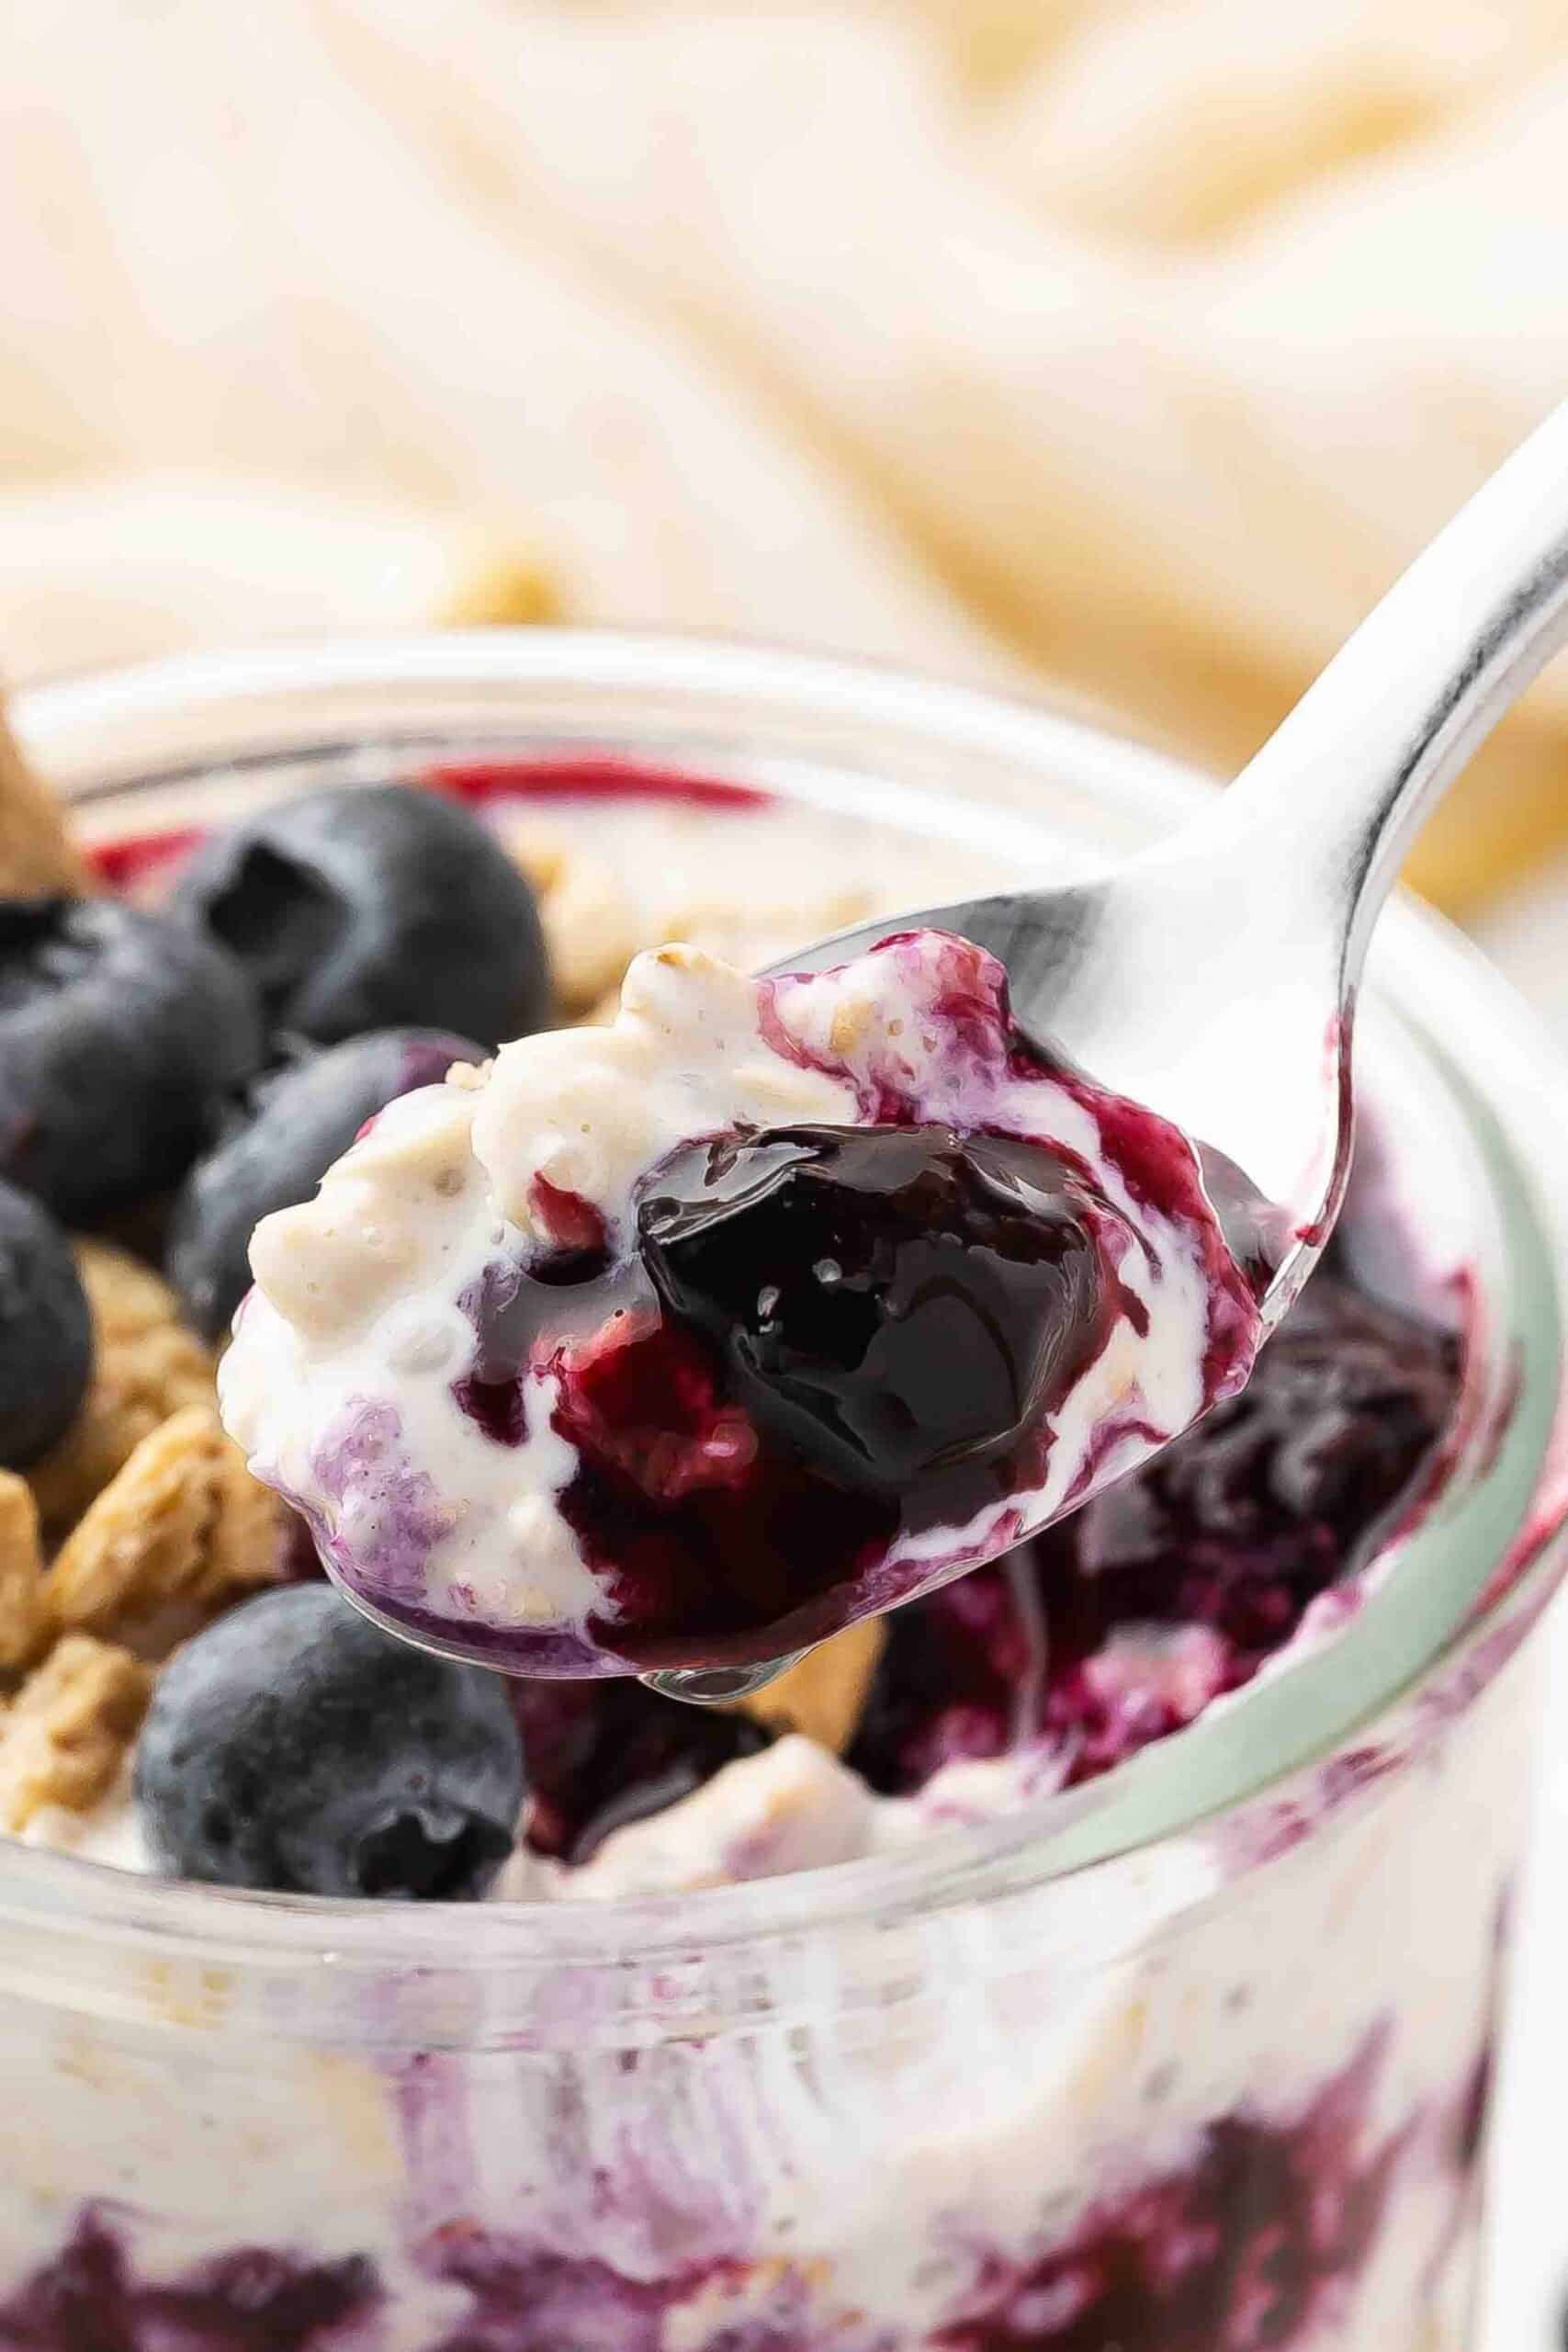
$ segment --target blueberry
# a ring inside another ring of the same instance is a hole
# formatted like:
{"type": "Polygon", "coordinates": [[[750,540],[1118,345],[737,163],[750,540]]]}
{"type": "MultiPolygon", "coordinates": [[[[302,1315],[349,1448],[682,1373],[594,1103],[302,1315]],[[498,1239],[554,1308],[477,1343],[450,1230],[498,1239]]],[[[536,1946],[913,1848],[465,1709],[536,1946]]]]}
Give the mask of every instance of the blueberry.
{"type": "Polygon", "coordinates": [[[441,1031],[391,1030],[372,1033],[298,1060],[261,1080],[220,1142],[193,1168],[175,1203],[170,1227],[166,1269],[194,1326],[210,1340],[225,1332],[250,1282],[248,1250],[251,1235],[263,1216],[309,1199],[331,1164],[347,1149],[367,1119],[394,1098],[417,1087],[437,1083],[453,1062],[480,1062],[485,1049],[459,1036],[441,1031]]]}
{"type": "Polygon", "coordinates": [[[423,1899],[469,1899],[484,1894],[513,1845],[525,1790],[520,1742],[502,1682],[485,1670],[438,1658],[378,1631],[326,1585],[303,1585],[266,1594],[229,1613],[177,1653],[160,1679],[136,1754],[135,1796],[152,1852],[163,1868],[189,1879],[278,1892],[423,1899]]]}
{"type": "Polygon", "coordinates": [[[418,1025],[449,1028],[493,1045],[540,1028],[550,1015],[550,989],[542,932],[532,892],[493,834],[456,802],[433,792],[399,785],[317,792],[259,813],[200,847],[175,887],[175,907],[243,961],[260,994],[272,1029],[330,1044],[378,1027],[418,1025]]]}
{"type": "Polygon", "coordinates": [[[216,1104],[223,1094],[249,1080],[260,1064],[263,1040],[254,995],[243,971],[222,949],[165,918],[105,899],[0,899],[0,1174],[39,1196],[67,1221],[87,1218],[176,1182],[210,1134],[216,1104]]]}
{"type": "Polygon", "coordinates": [[[1039,1145],[992,1136],[961,1136],[948,1126],[782,1129],[685,1147],[649,1180],[638,1205],[639,1247],[665,1308],[721,1350],[736,1396],[754,1420],[845,1486],[906,1497],[912,1484],[957,1464],[991,1462],[1013,1449],[1068,1388],[1102,1341],[1106,1304],[1097,1246],[1084,1217],[1085,1195],[1063,1163],[1039,1145]]]}
{"type": "Polygon", "coordinates": [[[11,1469],[26,1466],[63,1433],[76,1415],[85,1393],[92,1367],[92,1325],[86,1297],[67,1238],[39,1202],[0,1182],[0,1464],[11,1469]]]}

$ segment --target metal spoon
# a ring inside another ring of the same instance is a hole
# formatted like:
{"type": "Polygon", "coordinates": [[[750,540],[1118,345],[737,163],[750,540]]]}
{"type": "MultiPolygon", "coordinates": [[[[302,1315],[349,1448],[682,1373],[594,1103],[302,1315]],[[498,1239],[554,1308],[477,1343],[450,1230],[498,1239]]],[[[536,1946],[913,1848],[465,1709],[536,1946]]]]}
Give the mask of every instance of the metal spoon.
{"type": "MultiPolygon", "coordinates": [[[[1322,1252],[1341,1204],[1352,1136],[1351,1046],[1357,990],[1373,923],[1416,830],[1475,748],[1568,636],[1568,402],[1557,408],[1416,559],[1215,805],[1173,838],[1094,881],[928,908],[852,929],[788,958],[780,970],[818,970],[871,948],[889,933],[923,926],[953,931],[986,947],[1006,966],[1020,1024],[1052,1041],[1102,1084],[1155,1110],[1233,1161],[1270,1205],[1278,1249],[1262,1307],[1269,1327],[1286,1311],[1322,1252]]],[[[763,1687],[793,1659],[750,1668],[664,1673],[644,1679],[665,1694],[705,1702],[763,1687]]]]}

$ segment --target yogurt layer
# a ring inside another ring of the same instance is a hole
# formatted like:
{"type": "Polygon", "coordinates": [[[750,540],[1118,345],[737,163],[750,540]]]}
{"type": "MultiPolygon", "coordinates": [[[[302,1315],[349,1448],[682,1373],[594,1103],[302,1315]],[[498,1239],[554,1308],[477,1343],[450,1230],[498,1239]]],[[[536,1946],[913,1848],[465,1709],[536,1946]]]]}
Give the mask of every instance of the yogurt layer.
{"type": "Polygon", "coordinates": [[[304,1513],[331,1572],[377,1614],[469,1654],[524,1671],[581,1676],[732,1661],[798,1647],[998,1553],[1144,1461],[1246,1380],[1259,1335],[1256,1302],[1208,1204],[1193,1148],[1176,1129],[1054,1062],[1016,1031],[1000,966],[966,942],[931,932],[903,934],[829,973],[758,981],[703,951],[671,945],[635,959],[610,1025],[538,1035],[388,1106],[303,1205],[265,1220],[252,1245],[255,1285],[221,1371],[222,1412],[256,1473],[304,1513]],[[832,1243],[795,1265],[802,1234],[832,1243]]]}

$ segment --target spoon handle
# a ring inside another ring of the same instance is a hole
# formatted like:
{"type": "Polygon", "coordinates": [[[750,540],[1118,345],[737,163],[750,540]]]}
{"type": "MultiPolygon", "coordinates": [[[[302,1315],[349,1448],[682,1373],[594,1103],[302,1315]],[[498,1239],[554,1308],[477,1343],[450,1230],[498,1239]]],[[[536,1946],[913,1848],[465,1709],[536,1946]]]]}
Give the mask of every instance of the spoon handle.
{"type": "Polygon", "coordinates": [[[1278,872],[1292,891],[1327,904],[1342,944],[1341,989],[1355,986],[1375,915],[1424,817],[1479,743],[1568,635],[1568,401],[1556,407],[1413,563],[1352,636],[1224,796],[1212,824],[1244,853],[1250,869],[1278,872]]]}

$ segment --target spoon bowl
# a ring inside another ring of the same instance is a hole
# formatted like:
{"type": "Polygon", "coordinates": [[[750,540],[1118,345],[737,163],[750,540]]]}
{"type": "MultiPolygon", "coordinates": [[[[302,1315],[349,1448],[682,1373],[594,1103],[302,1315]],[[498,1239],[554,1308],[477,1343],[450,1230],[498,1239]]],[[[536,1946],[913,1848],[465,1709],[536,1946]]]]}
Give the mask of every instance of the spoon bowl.
{"type": "Polygon", "coordinates": [[[1276,1246],[1264,1312],[1276,1322],[1310,1272],[1334,1227],[1348,1160],[1353,1120],[1351,1058],[1356,995],[1374,921],[1417,827],[1475,748],[1568,636],[1568,404],[1562,405],[1506,462],[1398,581],[1214,807],[1171,839],[1095,880],[929,908],[847,931],[789,957],[778,971],[822,970],[905,929],[955,931],[993,953],[1009,972],[1015,1017],[1111,1091],[1146,1105],[1240,1170],[1269,1208],[1276,1246]]]}
{"type": "MultiPolygon", "coordinates": [[[[1266,1329],[1283,1316],[1320,1257],[1340,1208],[1353,1139],[1352,1053],[1357,991],[1374,921],[1420,823],[1482,741],[1568,636],[1568,402],[1555,409],[1397,581],[1215,806],[1169,841],[1093,880],[927,908],[845,931],[784,960],[778,973],[820,970],[868,951],[893,933],[928,928],[957,933],[995,955],[1008,973],[1015,1019],[1103,1086],[1170,1119],[1217,1166],[1240,1170],[1264,1271],[1261,1304],[1266,1329]]],[[[705,1678],[677,1671],[646,1678],[667,1695],[705,1701],[705,1678]]],[[[762,1688],[789,1660],[749,1670],[748,1689],[762,1688]]]]}

